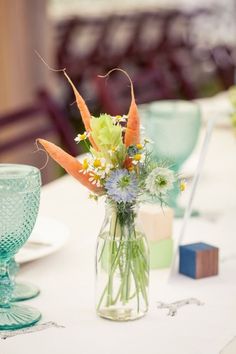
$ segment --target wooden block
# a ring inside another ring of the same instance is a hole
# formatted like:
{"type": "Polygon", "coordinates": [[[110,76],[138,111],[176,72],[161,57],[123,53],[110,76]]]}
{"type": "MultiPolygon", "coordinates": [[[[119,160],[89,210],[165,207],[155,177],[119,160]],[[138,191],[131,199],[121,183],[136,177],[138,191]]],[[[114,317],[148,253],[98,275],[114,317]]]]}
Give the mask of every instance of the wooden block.
{"type": "Polygon", "coordinates": [[[173,253],[173,241],[170,237],[169,239],[165,239],[157,241],[149,241],[150,257],[150,268],[153,269],[161,269],[170,267],[172,261],[173,253]]]}
{"type": "Polygon", "coordinates": [[[144,204],[140,206],[139,217],[139,221],[143,230],[146,235],[147,239],[151,241],[158,241],[164,239],[171,238],[172,234],[173,222],[173,209],[166,207],[162,208],[156,204],[144,204]]]}
{"type": "Polygon", "coordinates": [[[196,279],[212,276],[218,274],[219,252],[218,248],[202,242],[186,245],[184,245],[179,247],[180,256],[179,265],[179,271],[180,273],[196,279]]]}

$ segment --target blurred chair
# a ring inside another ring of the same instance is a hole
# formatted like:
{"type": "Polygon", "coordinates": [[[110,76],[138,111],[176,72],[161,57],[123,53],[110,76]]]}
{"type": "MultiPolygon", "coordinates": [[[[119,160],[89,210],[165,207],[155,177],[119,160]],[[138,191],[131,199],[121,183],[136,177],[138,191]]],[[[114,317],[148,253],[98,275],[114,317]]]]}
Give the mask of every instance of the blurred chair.
{"type": "Polygon", "coordinates": [[[236,48],[230,48],[229,46],[223,45],[219,45],[213,48],[212,48],[210,52],[212,60],[214,63],[220,79],[225,90],[226,89],[227,89],[234,84],[235,84],[234,80],[236,79],[235,77],[236,63],[236,48]]]}
{"type": "MultiPolygon", "coordinates": [[[[130,94],[130,86],[126,77],[122,77],[121,72],[111,74],[109,80],[100,78],[96,78],[97,90],[101,107],[101,112],[106,112],[112,115],[123,114],[127,114],[131,99],[130,94]]],[[[168,79],[161,71],[152,68],[141,71],[143,72],[129,73],[133,82],[136,100],[138,104],[146,103],[166,98],[171,99],[175,99],[174,88],[171,88],[171,84],[168,79]]]]}
{"type": "Polygon", "coordinates": [[[118,66],[122,65],[124,61],[129,61],[130,59],[135,63],[133,55],[133,47],[136,40],[139,32],[142,19],[142,13],[131,13],[129,14],[115,14],[110,16],[108,25],[105,33],[103,39],[100,44],[100,63],[104,71],[108,71],[108,70],[118,66]]]}
{"type": "Polygon", "coordinates": [[[195,59],[193,55],[193,51],[195,44],[191,36],[193,23],[201,16],[209,15],[209,9],[199,9],[187,12],[176,10],[170,11],[165,15],[166,17],[163,30],[164,36],[160,45],[160,51],[166,53],[167,60],[170,66],[170,70],[177,85],[176,89],[180,97],[187,99],[192,99],[197,98],[199,94],[197,82],[194,79],[194,71],[198,68],[199,64],[195,59]],[[193,74],[190,74],[191,70],[193,74]]]}
{"type": "Polygon", "coordinates": [[[110,17],[74,17],[74,18],[66,20],[58,24],[57,28],[56,41],[57,52],[56,57],[57,66],[61,68],[66,68],[68,73],[72,78],[82,79],[88,67],[90,68],[95,65],[100,61],[100,51],[105,35],[108,30],[108,26],[110,21],[110,17]]]}
{"type": "MultiPolygon", "coordinates": [[[[92,17],[76,17],[60,22],[57,26],[57,64],[59,68],[65,67],[75,85],[79,85],[79,90],[86,99],[91,110],[95,114],[102,111],[121,112],[127,105],[127,90],[123,90],[119,81],[114,79],[112,74],[111,83],[105,87],[97,77],[98,74],[104,74],[112,68],[120,67],[126,70],[135,81],[136,97],[139,103],[149,102],[159,99],[194,99],[206,95],[214,94],[218,91],[228,87],[233,77],[232,73],[233,67],[231,63],[233,56],[226,48],[206,48],[207,52],[203,58],[194,34],[194,25],[202,19],[206,21],[215,9],[200,8],[192,11],[183,11],[176,9],[145,11],[123,14],[113,14],[96,18],[92,17]],[[116,80],[116,91],[112,86],[116,80]],[[120,92],[121,98],[117,97],[116,92],[120,92]],[[111,105],[111,96],[115,98],[111,105]],[[106,92],[108,86],[111,92],[106,92]]],[[[67,90],[66,106],[73,101],[73,94],[71,90],[67,90]]]]}
{"type": "MultiPolygon", "coordinates": [[[[64,22],[58,24],[57,48],[57,66],[61,68],[66,67],[68,73],[75,84],[79,84],[79,90],[86,98],[92,111],[96,113],[100,110],[105,111],[110,105],[107,99],[110,95],[105,92],[106,88],[101,84],[101,79],[97,79],[97,74],[104,74],[109,70],[115,67],[121,67],[128,71],[132,77],[135,77],[135,84],[138,94],[138,100],[143,103],[162,98],[175,98],[172,84],[170,78],[170,72],[166,58],[162,54],[156,60],[152,60],[156,67],[152,67],[150,57],[154,59],[158,56],[159,52],[150,54],[150,50],[148,50],[148,57],[143,44],[147,39],[145,37],[138,47],[138,39],[141,38],[143,31],[143,25],[148,17],[156,19],[157,15],[142,13],[118,14],[96,18],[79,17],[63,21],[64,22]],[[148,78],[150,82],[150,89],[147,90],[148,78]],[[143,66],[141,62],[145,57],[147,59],[143,66]],[[141,78],[145,81],[144,85],[140,82],[141,78]]],[[[71,89],[67,97],[67,104],[73,101],[71,89]]],[[[123,102],[121,103],[120,110],[128,105],[123,102]]],[[[116,111],[113,105],[109,111],[116,111]]],[[[121,86],[116,91],[122,91],[121,86]]],[[[157,40],[155,36],[155,50],[157,40]]],[[[119,86],[119,79],[117,83],[119,86]]]]}
{"type": "MultiPolygon", "coordinates": [[[[35,145],[35,140],[39,137],[48,139],[59,140],[66,150],[66,151],[74,156],[78,155],[78,151],[74,141],[74,134],[70,124],[59,107],[46,91],[40,91],[37,96],[35,102],[31,105],[10,113],[0,116],[0,162],[28,163],[40,166],[44,164],[46,158],[43,153],[31,154],[36,150],[35,145]]],[[[48,181],[54,178],[47,168],[42,170],[43,183],[50,182],[48,181]]]]}

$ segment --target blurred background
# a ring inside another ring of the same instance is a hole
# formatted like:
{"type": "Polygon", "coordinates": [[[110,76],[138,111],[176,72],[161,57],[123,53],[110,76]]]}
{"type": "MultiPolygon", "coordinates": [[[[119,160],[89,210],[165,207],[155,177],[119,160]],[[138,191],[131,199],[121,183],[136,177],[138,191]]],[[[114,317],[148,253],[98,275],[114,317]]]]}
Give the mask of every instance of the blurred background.
{"type": "MultiPolygon", "coordinates": [[[[43,137],[61,145],[70,153],[75,156],[82,152],[74,142],[74,136],[83,129],[79,113],[74,102],[72,91],[62,73],[49,71],[35,53],[36,49],[50,66],[57,69],[66,68],[67,72],[85,99],[93,116],[101,112],[113,114],[126,114],[130,100],[130,90],[127,79],[115,73],[107,80],[98,78],[98,74],[105,74],[110,68],[119,67],[128,72],[134,82],[137,104],[144,104],[159,100],[180,99],[190,100],[198,98],[210,97],[229,88],[235,82],[236,52],[236,0],[230,0],[121,0],[117,1],[101,0],[0,0],[0,78],[0,162],[8,162],[31,163],[40,167],[45,163],[45,153],[35,151],[34,140],[38,137],[43,137]]],[[[61,175],[62,171],[51,160],[43,172],[43,182],[47,183],[61,175]]]]}

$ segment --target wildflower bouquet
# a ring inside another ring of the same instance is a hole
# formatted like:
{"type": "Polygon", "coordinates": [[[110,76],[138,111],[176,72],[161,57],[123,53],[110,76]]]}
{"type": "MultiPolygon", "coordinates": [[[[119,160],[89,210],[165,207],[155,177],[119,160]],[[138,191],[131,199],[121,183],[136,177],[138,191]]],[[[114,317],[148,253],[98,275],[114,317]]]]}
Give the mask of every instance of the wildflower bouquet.
{"type": "Polygon", "coordinates": [[[158,165],[151,160],[151,153],[147,150],[148,139],[140,139],[140,124],[137,106],[135,100],[132,82],[125,72],[131,82],[131,102],[128,115],[118,116],[113,116],[106,114],[102,114],[98,117],[92,117],[84,101],[66,73],[64,73],[69,81],[74,91],[77,103],[86,129],[83,134],[78,134],[75,140],[78,144],[82,141],[88,144],[89,154],[80,162],[55,145],[43,139],[38,140],[51,156],[70,174],[76,178],[91,191],[90,196],[95,199],[101,196],[106,196],[107,213],[98,239],[96,260],[97,280],[97,313],[103,317],[116,320],[128,320],[143,316],[148,308],[149,253],[146,238],[136,225],[136,205],[144,194],[156,198],[162,201],[175,182],[175,175],[170,169],[158,165]]]}

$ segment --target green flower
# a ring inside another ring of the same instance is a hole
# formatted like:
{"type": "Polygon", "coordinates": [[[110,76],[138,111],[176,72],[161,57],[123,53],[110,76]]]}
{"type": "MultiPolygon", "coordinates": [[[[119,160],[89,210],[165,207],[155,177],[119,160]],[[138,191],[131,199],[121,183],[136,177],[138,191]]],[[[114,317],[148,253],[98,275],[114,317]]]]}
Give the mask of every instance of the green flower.
{"type": "Polygon", "coordinates": [[[122,142],[122,130],[120,126],[118,125],[114,125],[111,116],[110,116],[106,114],[101,114],[99,118],[92,117],[91,122],[91,133],[94,140],[97,145],[101,150],[104,148],[109,149],[114,146],[118,146],[123,143],[122,142]]]}
{"type": "Polygon", "coordinates": [[[115,165],[116,164],[122,165],[125,158],[125,152],[126,150],[122,138],[122,127],[119,125],[114,125],[111,115],[103,114],[98,118],[92,117],[91,122],[91,135],[94,140],[100,151],[95,153],[95,149],[91,149],[91,152],[96,156],[100,157],[104,157],[108,161],[115,165]],[[114,154],[109,154],[110,150],[114,150],[114,154]]]}

